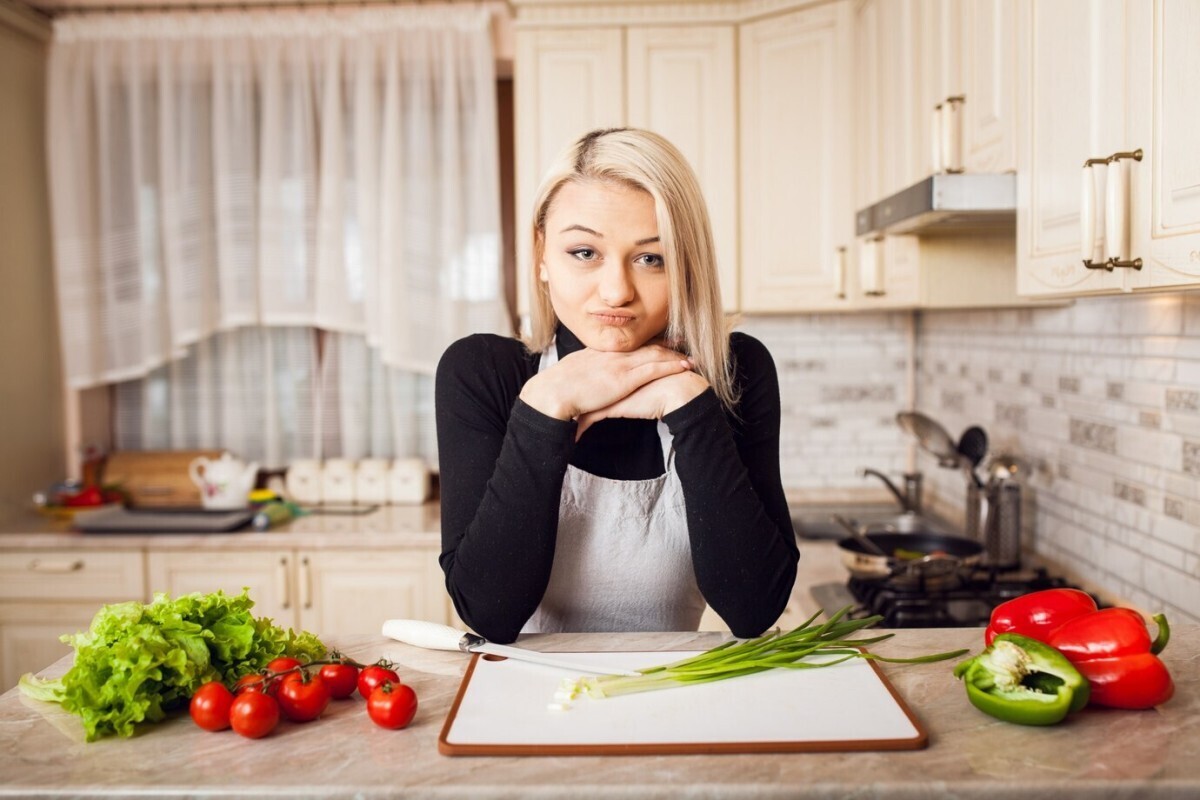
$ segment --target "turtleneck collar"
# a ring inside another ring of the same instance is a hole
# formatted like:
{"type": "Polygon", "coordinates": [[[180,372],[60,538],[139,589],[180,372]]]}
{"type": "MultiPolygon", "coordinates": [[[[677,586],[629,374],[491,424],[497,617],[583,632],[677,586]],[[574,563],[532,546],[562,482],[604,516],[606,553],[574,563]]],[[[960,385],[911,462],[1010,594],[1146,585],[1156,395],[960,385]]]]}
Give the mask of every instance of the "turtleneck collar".
{"type": "Polygon", "coordinates": [[[584,344],[564,324],[558,323],[556,330],[556,339],[555,343],[558,356],[560,360],[567,355],[578,351],[584,349],[584,344]]]}

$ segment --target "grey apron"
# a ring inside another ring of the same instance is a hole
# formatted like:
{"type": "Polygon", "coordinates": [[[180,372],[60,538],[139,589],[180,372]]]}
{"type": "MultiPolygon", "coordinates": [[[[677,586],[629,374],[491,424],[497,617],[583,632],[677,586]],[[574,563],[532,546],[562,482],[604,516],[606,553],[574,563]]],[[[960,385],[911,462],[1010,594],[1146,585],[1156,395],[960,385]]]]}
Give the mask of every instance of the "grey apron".
{"type": "MultiPolygon", "coordinates": [[[[665,423],[657,422],[664,455],[665,473],[656,479],[629,481],[606,479],[568,465],[562,487],[555,554],[548,586],[538,608],[523,628],[522,633],[581,631],[696,631],[706,604],[696,582],[691,556],[683,492],[673,465],[672,437],[665,423]]],[[[554,342],[541,354],[540,372],[558,361],[554,342]]]]}

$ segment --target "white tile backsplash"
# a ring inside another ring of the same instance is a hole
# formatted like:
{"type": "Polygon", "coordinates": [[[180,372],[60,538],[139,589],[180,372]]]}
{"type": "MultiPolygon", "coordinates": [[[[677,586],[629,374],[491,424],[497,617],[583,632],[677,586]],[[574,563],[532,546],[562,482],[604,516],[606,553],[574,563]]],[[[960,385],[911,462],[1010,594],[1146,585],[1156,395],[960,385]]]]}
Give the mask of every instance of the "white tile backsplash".
{"type": "MultiPolygon", "coordinates": [[[[917,408],[938,420],[955,436],[972,424],[982,425],[989,434],[992,452],[1007,451],[1027,459],[1035,466],[1024,493],[1024,546],[1072,568],[1081,578],[1147,610],[1164,610],[1174,618],[1200,621],[1200,292],[1151,296],[1088,298],[1057,308],[922,312],[916,316],[917,408]]],[[[909,444],[893,420],[905,406],[909,313],[748,317],[741,327],[767,344],[779,368],[783,406],[781,464],[785,485],[795,488],[857,488],[869,485],[858,473],[866,466],[897,474],[904,469],[909,444]]],[[[921,454],[917,463],[926,476],[927,495],[938,512],[961,520],[965,489],[961,473],[938,468],[931,457],[921,454]]]]}

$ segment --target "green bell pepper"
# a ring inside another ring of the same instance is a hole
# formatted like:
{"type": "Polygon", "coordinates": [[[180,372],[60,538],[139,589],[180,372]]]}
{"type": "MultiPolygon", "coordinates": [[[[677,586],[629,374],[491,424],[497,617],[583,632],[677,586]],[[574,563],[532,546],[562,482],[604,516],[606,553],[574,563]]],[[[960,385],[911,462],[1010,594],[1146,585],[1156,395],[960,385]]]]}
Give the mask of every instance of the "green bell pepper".
{"type": "Polygon", "coordinates": [[[964,681],[970,702],[978,709],[1001,720],[1026,725],[1050,725],[1061,721],[1071,712],[1079,710],[1087,703],[1090,691],[1089,683],[1062,653],[1050,646],[1019,634],[1005,633],[996,636],[984,653],[956,665],[954,676],[964,681]]]}

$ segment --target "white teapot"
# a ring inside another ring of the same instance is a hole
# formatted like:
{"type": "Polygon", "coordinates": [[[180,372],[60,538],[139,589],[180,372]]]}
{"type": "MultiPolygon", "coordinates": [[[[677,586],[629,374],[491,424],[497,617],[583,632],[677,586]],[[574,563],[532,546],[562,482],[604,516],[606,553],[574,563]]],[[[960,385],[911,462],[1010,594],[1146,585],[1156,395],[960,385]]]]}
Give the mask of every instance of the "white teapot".
{"type": "Polygon", "coordinates": [[[259,467],[257,463],[246,465],[226,451],[219,459],[211,459],[202,456],[195,459],[189,464],[189,477],[201,491],[203,507],[207,509],[234,509],[245,508],[248,504],[248,494],[253,488],[259,467]]]}

